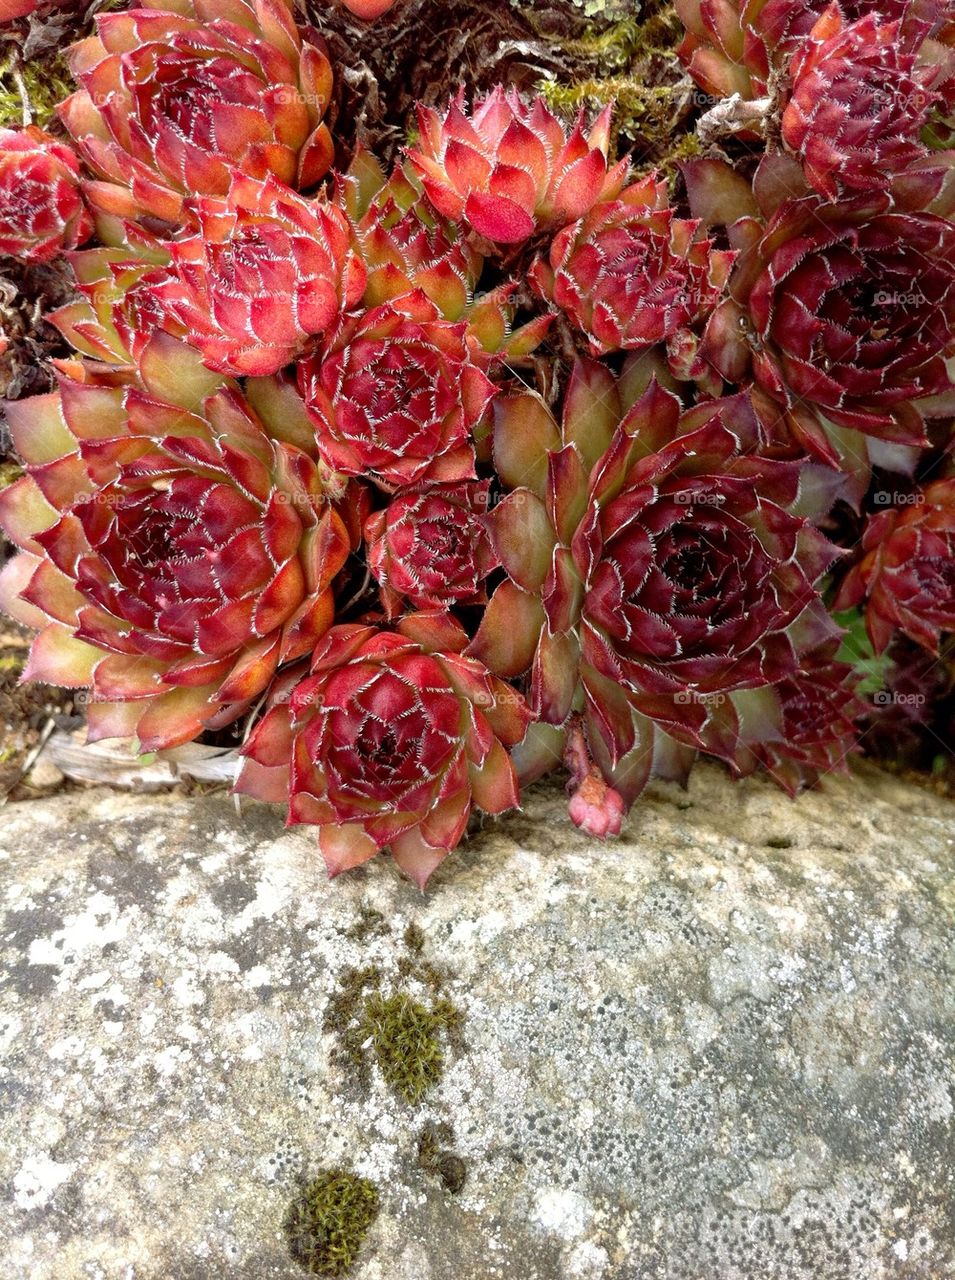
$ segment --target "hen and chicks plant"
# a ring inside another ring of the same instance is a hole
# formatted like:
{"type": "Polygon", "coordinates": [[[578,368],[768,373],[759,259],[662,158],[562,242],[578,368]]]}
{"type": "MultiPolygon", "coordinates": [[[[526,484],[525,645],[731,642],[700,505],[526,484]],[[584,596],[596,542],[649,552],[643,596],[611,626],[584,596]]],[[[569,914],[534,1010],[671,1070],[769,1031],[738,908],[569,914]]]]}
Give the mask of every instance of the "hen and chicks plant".
{"type": "MultiPolygon", "coordinates": [[[[933,653],[955,625],[952,435],[955,341],[954,153],[936,145],[955,96],[955,13],[933,0],[821,5],[807,0],[679,0],[687,68],[713,102],[737,94],[750,108],[710,152],[686,163],[676,191],[611,154],[611,113],[571,121],[506,87],[420,109],[415,140],[389,175],[365,148],[335,172],[334,68],[320,33],[299,24],[286,0],[161,0],[97,18],[96,32],[70,52],[78,89],[60,108],[69,142],[29,129],[0,132],[0,251],[34,263],[65,253],[77,296],[50,316],[76,353],[55,363],[56,391],[7,406],[25,474],[0,494],[0,523],[17,549],[0,578],[4,608],[37,631],[26,677],[88,690],[89,737],[128,737],[150,752],[230,729],[243,750],[236,791],[287,806],[290,822],[312,825],[331,875],[388,852],[421,885],[464,836],[473,811],[497,814],[519,804],[522,785],[565,768],[572,820],[596,836],[612,835],[652,778],[684,781],[698,755],[721,759],[738,777],[763,768],[791,793],[844,766],[869,718],[832,609],[861,609],[876,650],[903,639],[933,653]]],[[[379,18],[390,4],[349,0],[358,19],[379,18]]]]}

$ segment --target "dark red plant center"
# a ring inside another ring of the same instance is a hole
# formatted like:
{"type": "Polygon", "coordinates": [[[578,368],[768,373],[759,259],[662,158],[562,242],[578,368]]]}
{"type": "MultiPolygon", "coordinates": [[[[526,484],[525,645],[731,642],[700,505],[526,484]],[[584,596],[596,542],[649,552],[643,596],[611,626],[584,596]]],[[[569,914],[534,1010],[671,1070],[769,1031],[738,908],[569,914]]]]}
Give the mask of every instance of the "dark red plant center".
{"type": "MultiPolygon", "coordinates": [[[[261,99],[262,85],[260,80],[232,59],[212,57],[182,58],[158,61],[150,78],[134,85],[140,122],[147,133],[155,137],[170,128],[181,138],[211,152],[219,152],[216,128],[216,115],[224,103],[257,109],[261,99]]],[[[135,84],[135,69],[129,81],[135,84]]]]}
{"type": "Polygon", "coordinates": [[[475,527],[468,513],[449,506],[445,511],[423,513],[417,528],[417,547],[413,556],[413,564],[427,581],[427,585],[440,588],[442,582],[451,583],[466,578],[472,580],[475,576],[474,558],[475,527]]]}
{"type": "Polygon", "coordinates": [[[441,367],[434,369],[435,354],[433,349],[393,341],[382,344],[357,342],[348,353],[349,365],[342,380],[338,414],[346,438],[361,444],[369,467],[386,465],[397,455],[423,456],[439,447],[443,417],[454,407],[457,392],[441,367]]]}
{"type": "Polygon", "coordinates": [[[936,603],[938,607],[955,611],[955,548],[953,548],[953,555],[949,557],[931,557],[917,558],[912,564],[911,569],[912,575],[926,600],[936,603]]]}
{"type": "Polygon", "coordinates": [[[36,181],[25,181],[21,180],[13,187],[6,187],[0,195],[0,219],[14,225],[32,226],[39,213],[48,207],[51,193],[49,185],[36,181]]]}
{"type": "Polygon", "coordinates": [[[657,660],[745,648],[776,622],[778,613],[769,584],[774,565],[745,523],[728,522],[706,505],[666,511],[663,503],[644,511],[644,523],[621,533],[606,545],[606,562],[598,568],[594,583],[603,588],[590,600],[600,602],[590,611],[611,634],[623,655],[657,660]],[[648,527],[673,520],[660,534],[648,534],[648,527]],[[605,589],[618,573],[619,581],[607,595],[605,589]]]}
{"type": "Polygon", "coordinates": [[[423,786],[431,786],[457,749],[458,702],[437,665],[429,662],[409,672],[363,667],[359,676],[349,676],[349,683],[362,685],[342,706],[333,706],[338,685],[333,675],[323,696],[323,704],[328,706],[327,720],[314,720],[305,731],[310,750],[320,759],[328,779],[330,794],[341,804],[348,805],[358,799],[390,802],[399,810],[403,800],[423,786]],[[411,682],[422,679],[430,685],[427,698],[411,682]]]}

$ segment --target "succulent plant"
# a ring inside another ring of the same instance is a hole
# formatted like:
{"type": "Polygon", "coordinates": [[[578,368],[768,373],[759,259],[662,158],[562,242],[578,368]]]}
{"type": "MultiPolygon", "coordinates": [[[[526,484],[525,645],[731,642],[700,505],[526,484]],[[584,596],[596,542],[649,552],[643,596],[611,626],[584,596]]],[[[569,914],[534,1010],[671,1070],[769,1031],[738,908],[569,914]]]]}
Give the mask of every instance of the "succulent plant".
{"type": "Polygon", "coordinates": [[[352,164],[340,183],[339,198],[355,229],[357,247],[369,275],[363,303],[370,308],[421,290],[437,308],[444,319],[457,323],[464,320],[478,360],[491,366],[497,360],[520,362],[538,347],[550,328],[552,316],[539,315],[513,328],[515,281],[506,281],[477,298],[474,293],[484,267],[484,258],[458,224],[441,216],[430,204],[410,165],[397,166],[389,179],[371,154],[360,148],[352,164]]]}
{"type": "Polygon", "coordinates": [[[857,747],[861,732],[858,723],[867,708],[857,692],[858,680],[851,665],[835,658],[839,640],[835,638],[802,656],[797,671],[774,685],[771,692],[779,707],[779,733],[747,744],[738,754],[735,764],[745,774],[760,764],[792,796],[801,788],[815,785],[823,774],[848,771],[847,759],[857,747]]]}
{"type": "Polygon", "coordinates": [[[170,256],[167,247],[131,223],[126,225],[126,241],[119,247],[101,247],[77,251],[67,254],[80,297],[58,308],[46,317],[81,354],[97,361],[134,368],[147,343],[156,330],[173,328],[152,287],[166,279],[170,256]]]}
{"type": "Polygon", "coordinates": [[[631,358],[618,384],[602,364],[578,362],[566,395],[561,428],[531,392],[498,399],[495,406],[494,457],[499,476],[516,487],[488,516],[492,542],[510,579],[493,596],[471,650],[504,676],[531,669],[532,705],[543,723],[560,729],[575,710],[583,713],[587,744],[609,783],[630,803],[654,771],[678,777],[697,748],[734,761],[741,739],[770,730],[776,706],[757,691],[796,673],[800,650],[835,633],[822,618],[815,584],[838,553],[803,515],[790,513],[797,500],[818,516],[829,505],[824,484],[813,497],[813,474],[798,464],[759,456],[760,428],[746,396],[701,404],[687,411],[631,358]]]}
{"type": "Polygon", "coordinates": [[[0,254],[10,254],[30,263],[45,262],[63,251],[84,243],[93,232],[93,223],[80,192],[80,168],[76,155],[70,147],[34,125],[21,129],[0,129],[0,254]]]}
{"type": "Polygon", "coordinates": [[[368,566],[379,584],[387,617],[392,618],[401,615],[403,602],[417,609],[441,609],[456,605],[474,605],[486,602],[484,581],[497,564],[483,521],[488,509],[490,482],[486,480],[404,489],[389,501],[387,508],[372,513],[365,525],[368,566]]]}
{"type": "Polygon", "coordinates": [[[865,602],[866,627],[877,654],[886,650],[897,629],[928,650],[937,652],[941,633],[955,630],[955,478],[940,479],[908,495],[911,501],[876,513],[868,519],[862,541],[862,555],[843,581],[834,607],[845,608],[865,602]]]}
{"type": "Polygon", "coordinates": [[[916,66],[916,53],[902,41],[898,23],[880,23],[873,12],[847,26],[836,6],[825,11],[789,64],[792,88],[782,119],[782,136],[787,145],[798,154],[810,185],[831,200],[842,192],[885,190],[894,176],[927,154],[920,136],[937,96],[930,87],[938,78],[941,66],[916,66]]]}
{"type": "Polygon", "coordinates": [[[247,176],[262,179],[270,175],[302,191],[313,187],[331,166],[333,147],[323,119],[332,92],[332,70],[319,36],[296,26],[287,0],[157,0],[154,6],[98,16],[97,34],[75,45],[71,53],[71,69],[82,87],[61,105],[61,116],[86,163],[99,179],[86,185],[90,202],[103,213],[130,219],[148,215],[174,225],[184,221],[186,196],[226,196],[235,165],[247,176]]]}
{"type": "Polygon", "coordinates": [[[626,188],[615,200],[599,202],[584,218],[554,236],[547,257],[535,260],[530,281],[542,296],[556,303],[587,339],[593,355],[647,347],[670,339],[712,310],[720,298],[735,254],[713,249],[711,242],[700,234],[698,222],[676,218],[668,200],[666,184],[649,177],[626,188]]]}
{"type": "Polygon", "coordinates": [[[953,673],[937,656],[909,639],[902,632],[897,632],[885,652],[886,669],[884,681],[878,689],[869,691],[864,714],[858,719],[862,733],[861,744],[866,753],[891,759],[918,762],[919,755],[928,752],[930,759],[936,755],[939,744],[939,733],[930,727],[952,689],[953,673]]]}
{"type": "Polygon", "coordinates": [[[523,244],[538,232],[552,232],[580,218],[600,200],[611,198],[623,188],[628,166],[626,160],[608,168],[610,109],[604,111],[586,135],[580,117],[570,136],[540,97],[526,105],[516,93],[498,89],[475,103],[469,115],[462,90],[443,117],[430,108],[419,107],[420,140],[407,154],[434,208],[446,218],[459,221],[493,247],[523,244]]]}
{"type": "Polygon", "coordinates": [[[152,293],[175,323],[179,325],[211,369],[234,376],[266,376],[277,372],[304,351],[310,337],[332,328],[340,313],[362,299],[367,274],[352,247],[347,219],[335,205],[301,198],[271,175],[263,182],[235,173],[227,198],[196,201],[197,235],[171,243],[173,277],[157,284],[152,293]]]}
{"type": "Polygon", "coordinates": [[[359,251],[368,271],[365,306],[378,306],[420,288],[438,308],[445,319],[456,323],[464,318],[483,267],[483,258],[461,234],[457,225],[436,213],[425,198],[421,184],[403,167],[397,165],[389,179],[373,155],[361,148],[341,182],[341,203],[355,227],[359,251]]]}
{"type": "Polygon", "coordinates": [[[344,494],[324,481],[305,411],[292,386],[271,379],[248,383],[244,394],[203,369],[194,353],[163,333],[155,335],[139,356],[140,385],[61,379],[58,392],[7,406],[15,443],[26,464],[26,474],[0,493],[0,524],[21,551],[3,570],[2,600],[7,611],[37,629],[25,677],[92,691],[87,711],[91,738],[135,736],[145,752],[173,746],[194,739],[203,728],[230,722],[266,689],[277,666],[309,653],[333,620],[331,582],[349,552],[349,535],[331,500],[344,494]]]}
{"type": "Polygon", "coordinates": [[[364,313],[344,316],[320,349],[303,359],[299,366],[299,384],[316,427],[318,448],[329,467],[348,475],[367,475],[384,488],[430,482],[466,480],[476,475],[472,434],[493,395],[493,386],[472,358],[464,324],[449,324],[423,292],[418,291],[364,313]]]}
{"type": "Polygon", "coordinates": [[[287,794],[290,822],[318,825],[321,853],[332,875],[367,861],[386,846],[403,870],[421,886],[463,835],[472,806],[497,814],[519,803],[518,781],[505,747],[521,739],[530,717],[521,695],[464,654],[468,636],[449,615],[438,612],[406,615],[391,632],[357,625],[335,626],[315,650],[308,670],[296,683],[291,676],[276,692],[273,703],[244,748],[248,761],[237,782],[238,791],[270,800],[287,794]]]}
{"type": "MultiPolygon", "coordinates": [[[[737,777],[764,769],[790,794],[841,768],[860,740],[886,742],[894,724],[925,745],[948,713],[947,633],[955,631],[955,131],[955,6],[943,0],[676,0],[687,32],[680,54],[704,91],[758,102],[693,100],[702,145],[733,127],[745,144],[682,166],[689,208],[653,174],[630,181],[628,158],[612,164],[609,108],[587,129],[512,88],[420,108],[418,137],[388,174],[363,144],[384,118],[373,103],[337,149],[352,162],[318,189],[332,162],[332,68],[320,36],[294,22],[290,0],[156,0],[165,7],[106,13],[71,55],[80,88],[61,108],[80,155],[36,130],[0,134],[0,248],[33,263],[65,250],[78,293],[48,317],[77,353],[51,362],[58,390],[8,407],[25,474],[0,492],[0,523],[19,549],[0,575],[0,604],[36,631],[26,677],[86,689],[90,737],[131,737],[148,752],[228,730],[244,751],[237,791],[287,805],[290,823],[312,824],[332,875],[387,851],[420,886],[462,838],[474,808],[497,814],[519,803],[521,784],[564,769],[570,820],[595,837],[612,836],[651,777],[683,782],[699,753],[722,759],[737,777]],[[888,664],[863,637],[866,624],[875,649],[894,655],[891,696],[908,681],[923,702],[900,719],[862,702],[888,664]]],[[[5,370],[22,358],[17,328],[0,336],[5,370]]],[[[341,0],[359,18],[385,13],[385,0],[341,0]]],[[[345,111],[357,83],[346,67],[345,111]]],[[[361,28],[340,14],[349,43],[361,28]]]]}
{"type": "Polygon", "coordinates": [[[738,383],[753,380],[763,396],[780,407],[800,444],[838,466],[840,458],[831,438],[833,425],[864,433],[884,442],[915,446],[925,444],[924,414],[937,408],[930,399],[949,396],[954,387],[945,362],[955,350],[955,225],[940,215],[897,208],[890,193],[876,193],[830,204],[815,194],[786,199],[797,179],[782,157],[766,158],[756,179],[756,198],[721,160],[690,161],[685,170],[692,208],[709,226],[730,222],[730,239],[741,247],[728,287],[730,297],[715,310],[708,323],[701,352],[725,379],[738,383]]]}
{"type": "MultiPolygon", "coordinates": [[[[831,0],[753,0],[743,11],[774,48],[790,53],[798,47],[824,13],[834,14],[835,6],[831,0]]],[[[851,24],[872,14],[883,22],[898,24],[910,40],[915,41],[935,32],[945,19],[945,12],[950,9],[950,0],[840,0],[839,9],[845,21],[851,24]]]]}

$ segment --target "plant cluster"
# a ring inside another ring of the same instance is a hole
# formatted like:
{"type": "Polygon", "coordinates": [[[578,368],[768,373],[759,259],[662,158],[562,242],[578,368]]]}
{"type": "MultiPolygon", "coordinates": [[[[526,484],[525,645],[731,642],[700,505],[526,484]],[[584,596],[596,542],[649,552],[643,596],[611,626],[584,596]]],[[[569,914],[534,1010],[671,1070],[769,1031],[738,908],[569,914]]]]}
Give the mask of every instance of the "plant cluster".
{"type": "MultiPolygon", "coordinates": [[[[89,737],[131,737],[150,752],[231,728],[243,741],[237,792],[287,805],[290,822],[312,824],[332,875],[387,851],[421,885],[462,838],[473,810],[496,814],[519,804],[521,785],[566,767],[572,820],[595,835],[612,835],[651,778],[683,780],[701,752],[744,775],[763,767],[791,793],[842,764],[874,716],[832,610],[862,610],[874,649],[912,643],[931,659],[955,624],[955,382],[955,192],[949,134],[955,95],[955,9],[945,0],[820,5],[807,0],[676,0],[687,33],[680,52],[700,89],[700,156],[684,163],[678,191],[611,156],[611,111],[570,122],[510,89],[420,109],[415,137],[390,175],[361,147],[339,173],[327,117],[336,73],[319,33],[297,23],[286,0],[158,0],[154,6],[105,13],[69,57],[78,88],[59,108],[73,147],[35,129],[0,134],[0,248],[31,262],[66,253],[78,296],[50,317],[77,353],[57,363],[58,390],[7,407],[25,474],[0,495],[0,523],[20,549],[1,575],[4,608],[37,630],[26,677],[89,690],[89,737]]],[[[354,12],[376,18],[386,5],[353,2],[354,12]]]]}

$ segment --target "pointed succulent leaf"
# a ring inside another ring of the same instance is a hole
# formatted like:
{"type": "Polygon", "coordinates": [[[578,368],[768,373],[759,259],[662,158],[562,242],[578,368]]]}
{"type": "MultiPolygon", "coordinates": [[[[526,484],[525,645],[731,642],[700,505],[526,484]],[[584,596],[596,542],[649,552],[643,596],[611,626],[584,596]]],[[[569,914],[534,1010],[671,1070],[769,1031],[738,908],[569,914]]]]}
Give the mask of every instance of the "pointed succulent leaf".
{"type": "Polygon", "coordinates": [[[535,393],[522,392],[510,395],[498,395],[493,404],[494,417],[493,452],[495,468],[502,481],[512,489],[527,487],[543,500],[546,492],[548,451],[561,448],[561,435],[558,426],[542,398],[535,393]]]}
{"type": "Polygon", "coordinates": [[[564,752],[565,732],[563,728],[538,721],[530,725],[523,740],[512,749],[511,758],[521,783],[526,786],[561,766],[564,752]]]}
{"type": "Polygon", "coordinates": [[[581,458],[576,445],[568,445],[563,449],[550,454],[548,460],[548,492],[549,522],[562,543],[570,545],[587,507],[589,469],[581,458]]]}
{"type": "Polygon", "coordinates": [[[528,592],[539,592],[549,570],[556,539],[554,529],[544,504],[531,490],[522,487],[507,495],[487,516],[487,526],[494,549],[503,567],[514,582],[528,592]]]}
{"type": "Polygon", "coordinates": [[[580,643],[573,631],[553,635],[546,629],[542,634],[534,660],[532,676],[532,702],[542,720],[550,724],[563,725],[573,708],[579,682],[580,643]]]}
{"type": "Polygon", "coordinates": [[[564,401],[562,436],[564,445],[576,445],[582,463],[589,472],[605,451],[620,420],[622,407],[617,383],[608,367],[591,360],[579,360],[573,368],[564,401]]]}
{"type": "Polygon", "coordinates": [[[721,160],[701,158],[686,162],[681,169],[685,181],[692,214],[708,227],[730,226],[743,217],[758,217],[759,213],[751,185],[727,163],[721,160]]]}
{"type": "Polygon", "coordinates": [[[499,585],[490,600],[476,634],[467,651],[478,658],[495,674],[504,678],[511,678],[520,675],[531,667],[538,642],[545,623],[544,612],[539,599],[508,580],[499,585]]]}

